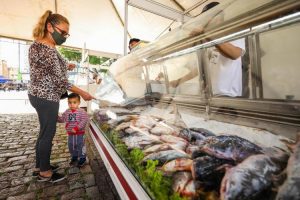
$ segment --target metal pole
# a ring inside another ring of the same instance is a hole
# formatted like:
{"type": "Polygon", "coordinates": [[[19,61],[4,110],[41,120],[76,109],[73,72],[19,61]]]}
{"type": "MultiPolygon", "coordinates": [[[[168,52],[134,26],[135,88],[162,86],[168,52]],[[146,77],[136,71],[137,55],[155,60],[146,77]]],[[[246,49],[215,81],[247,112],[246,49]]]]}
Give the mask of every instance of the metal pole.
{"type": "Polygon", "coordinates": [[[57,13],[57,0],[55,0],[54,4],[55,2],[55,13],[57,13]]]}
{"type": "Polygon", "coordinates": [[[124,56],[127,55],[127,37],[128,21],[128,1],[130,0],[126,0],[125,3],[125,8],[124,6],[125,11],[124,14],[125,12],[124,21],[124,56]]]}

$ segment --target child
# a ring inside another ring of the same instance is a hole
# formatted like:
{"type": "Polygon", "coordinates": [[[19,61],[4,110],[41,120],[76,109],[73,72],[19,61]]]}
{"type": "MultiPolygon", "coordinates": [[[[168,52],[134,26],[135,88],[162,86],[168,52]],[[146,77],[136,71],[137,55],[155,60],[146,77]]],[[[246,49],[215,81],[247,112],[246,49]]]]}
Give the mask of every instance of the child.
{"type": "Polygon", "coordinates": [[[86,155],[84,142],[84,138],[85,128],[88,121],[88,115],[83,109],[79,108],[80,102],[80,97],[79,95],[75,93],[71,93],[68,97],[68,103],[69,109],[68,109],[63,113],[61,117],[59,115],[58,118],[58,122],[62,123],[64,122],[66,123],[65,127],[68,135],[68,143],[69,151],[72,157],[71,160],[70,164],[71,166],[75,166],[82,167],[85,163],[86,159],[86,155]]]}

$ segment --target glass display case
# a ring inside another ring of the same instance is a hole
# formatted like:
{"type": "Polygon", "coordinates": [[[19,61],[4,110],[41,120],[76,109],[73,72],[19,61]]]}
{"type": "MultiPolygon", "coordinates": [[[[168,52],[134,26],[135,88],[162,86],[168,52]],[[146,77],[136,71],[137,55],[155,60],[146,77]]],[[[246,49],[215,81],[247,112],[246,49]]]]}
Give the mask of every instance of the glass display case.
{"type": "Polygon", "coordinates": [[[91,135],[122,199],[276,199],[275,187],[279,187],[268,177],[280,174],[287,165],[288,156],[293,153],[286,144],[294,141],[300,129],[300,65],[300,36],[300,2],[295,0],[280,1],[268,0],[252,1],[234,0],[224,2],[150,44],[116,61],[110,68],[111,77],[99,85],[95,94],[98,100],[93,103],[93,119],[90,126],[91,135]],[[113,98],[120,98],[119,102],[113,98]]]}

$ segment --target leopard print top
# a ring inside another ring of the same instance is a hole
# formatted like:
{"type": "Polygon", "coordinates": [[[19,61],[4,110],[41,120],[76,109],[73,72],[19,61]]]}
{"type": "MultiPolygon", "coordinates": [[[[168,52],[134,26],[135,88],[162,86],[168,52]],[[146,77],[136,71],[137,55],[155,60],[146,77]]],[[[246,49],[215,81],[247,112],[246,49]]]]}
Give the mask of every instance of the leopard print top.
{"type": "Polygon", "coordinates": [[[60,101],[60,96],[73,86],[68,82],[67,71],[67,63],[65,59],[63,59],[56,49],[36,41],[30,46],[29,51],[30,77],[30,83],[28,93],[34,96],[48,100],[58,102],[60,101]]]}

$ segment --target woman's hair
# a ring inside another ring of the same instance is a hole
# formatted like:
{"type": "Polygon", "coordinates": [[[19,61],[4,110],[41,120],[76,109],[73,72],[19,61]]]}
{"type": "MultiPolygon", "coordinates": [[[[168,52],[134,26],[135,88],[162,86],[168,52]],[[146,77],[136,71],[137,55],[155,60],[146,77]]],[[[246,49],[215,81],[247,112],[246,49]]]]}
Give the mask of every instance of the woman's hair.
{"type": "Polygon", "coordinates": [[[48,10],[40,17],[40,18],[33,31],[33,35],[34,39],[44,38],[46,33],[47,33],[47,23],[55,24],[59,24],[63,22],[64,23],[69,24],[69,21],[63,16],[59,14],[52,14],[52,11],[48,10]]]}

